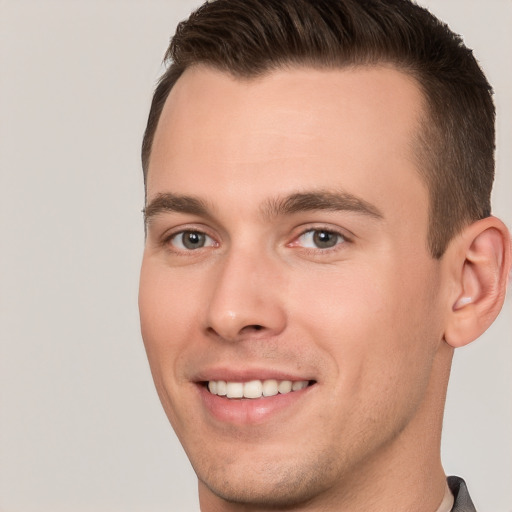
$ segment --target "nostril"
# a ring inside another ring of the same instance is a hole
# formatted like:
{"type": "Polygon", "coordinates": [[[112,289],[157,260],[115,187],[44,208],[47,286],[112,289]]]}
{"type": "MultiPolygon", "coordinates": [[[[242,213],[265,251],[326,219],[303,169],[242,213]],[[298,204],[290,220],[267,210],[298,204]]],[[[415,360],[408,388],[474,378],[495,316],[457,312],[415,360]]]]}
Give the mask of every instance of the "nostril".
{"type": "Polygon", "coordinates": [[[247,334],[253,332],[258,332],[263,330],[266,328],[262,325],[258,324],[249,324],[251,325],[247,325],[241,329],[240,333],[245,333],[247,334]]]}
{"type": "Polygon", "coordinates": [[[245,337],[258,332],[265,331],[265,326],[258,324],[251,324],[244,326],[241,330],[231,334],[226,331],[222,331],[218,332],[215,328],[211,326],[207,327],[207,332],[211,335],[218,336],[225,339],[236,340],[241,339],[245,337]]]}

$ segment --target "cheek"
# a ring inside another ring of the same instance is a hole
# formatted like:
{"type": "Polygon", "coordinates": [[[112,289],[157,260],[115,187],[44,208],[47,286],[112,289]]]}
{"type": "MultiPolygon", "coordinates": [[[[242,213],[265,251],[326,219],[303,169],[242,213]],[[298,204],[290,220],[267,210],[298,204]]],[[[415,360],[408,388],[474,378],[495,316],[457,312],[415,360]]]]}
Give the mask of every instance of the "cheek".
{"type": "Polygon", "coordinates": [[[183,292],[181,282],[168,272],[160,270],[159,265],[143,262],[141,273],[139,292],[139,310],[142,336],[150,365],[157,387],[161,374],[176,375],[174,368],[177,357],[180,353],[182,346],[187,343],[187,334],[197,322],[193,322],[195,302],[192,296],[183,292]]]}
{"type": "Polygon", "coordinates": [[[432,361],[442,330],[433,328],[436,317],[433,309],[435,302],[434,285],[430,283],[430,279],[403,273],[403,266],[399,268],[384,264],[380,265],[374,261],[372,265],[348,268],[335,274],[326,275],[310,274],[308,280],[301,279],[291,294],[296,318],[309,338],[313,340],[333,366],[341,393],[353,396],[371,395],[380,396],[385,390],[401,392],[404,387],[415,386],[420,380],[423,387],[428,379],[432,361]]]}
{"type": "Polygon", "coordinates": [[[141,329],[143,340],[155,387],[166,414],[171,424],[178,434],[187,428],[183,424],[182,416],[178,412],[184,408],[179,390],[183,379],[182,374],[179,370],[180,360],[190,344],[191,332],[191,326],[197,325],[197,319],[194,323],[194,300],[189,295],[183,293],[179,279],[172,275],[164,268],[153,262],[148,263],[143,261],[141,273],[139,292],[139,306],[141,329]]]}

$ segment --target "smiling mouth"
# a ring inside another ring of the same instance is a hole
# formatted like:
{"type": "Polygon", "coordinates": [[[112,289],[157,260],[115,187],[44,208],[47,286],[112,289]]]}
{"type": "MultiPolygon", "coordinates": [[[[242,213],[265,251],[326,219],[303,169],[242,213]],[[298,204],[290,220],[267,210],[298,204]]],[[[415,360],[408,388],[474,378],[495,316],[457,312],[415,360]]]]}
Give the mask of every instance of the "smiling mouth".
{"type": "Polygon", "coordinates": [[[204,384],[211,394],[230,399],[255,399],[271,397],[281,394],[282,395],[302,390],[314,384],[315,381],[302,380],[298,381],[268,379],[266,380],[254,380],[246,382],[234,382],[221,380],[204,382],[204,384]]]}

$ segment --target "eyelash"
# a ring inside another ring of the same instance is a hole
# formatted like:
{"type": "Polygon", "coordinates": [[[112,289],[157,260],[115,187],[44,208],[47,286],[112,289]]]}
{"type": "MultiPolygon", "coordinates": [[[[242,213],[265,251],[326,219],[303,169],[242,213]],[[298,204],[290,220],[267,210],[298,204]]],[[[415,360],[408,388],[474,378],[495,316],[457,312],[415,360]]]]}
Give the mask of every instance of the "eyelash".
{"type": "Polygon", "coordinates": [[[332,247],[306,247],[302,246],[303,250],[311,253],[322,254],[330,253],[341,249],[341,246],[353,242],[346,234],[331,228],[327,228],[323,226],[319,226],[317,227],[310,227],[304,230],[289,244],[286,244],[290,247],[301,247],[297,242],[306,235],[310,234],[314,237],[314,233],[323,233],[335,236],[337,239],[332,247]]]}
{"type": "Polygon", "coordinates": [[[173,232],[163,238],[162,245],[169,247],[172,252],[179,254],[190,254],[195,253],[201,249],[203,249],[211,247],[215,247],[219,245],[215,240],[215,239],[202,229],[194,229],[192,226],[191,228],[173,232]],[[200,236],[206,237],[214,243],[208,245],[202,246],[195,249],[177,248],[172,245],[172,241],[177,238],[181,236],[182,238],[186,233],[191,234],[196,234],[200,236]]]}
{"type": "MultiPolygon", "coordinates": [[[[342,246],[353,241],[344,233],[331,228],[327,228],[323,226],[305,228],[298,236],[295,236],[292,242],[285,245],[288,247],[298,247],[309,253],[324,254],[339,250],[341,245],[342,246]],[[337,239],[332,247],[305,247],[300,245],[299,240],[306,235],[322,232],[337,237],[337,239]]],[[[163,238],[162,245],[168,247],[173,253],[181,255],[192,255],[196,254],[202,249],[206,249],[218,247],[219,243],[203,229],[191,227],[188,229],[182,229],[179,231],[175,231],[163,238]],[[206,237],[212,241],[213,243],[199,247],[195,249],[177,248],[172,245],[172,241],[178,237],[187,234],[197,234],[206,237]]]]}

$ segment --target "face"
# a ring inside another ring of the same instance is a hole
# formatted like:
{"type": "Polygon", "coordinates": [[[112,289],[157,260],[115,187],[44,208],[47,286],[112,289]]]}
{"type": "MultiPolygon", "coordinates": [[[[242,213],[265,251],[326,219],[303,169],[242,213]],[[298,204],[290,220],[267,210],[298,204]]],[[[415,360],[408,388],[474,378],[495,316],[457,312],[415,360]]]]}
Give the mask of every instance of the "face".
{"type": "Polygon", "coordinates": [[[147,182],[147,237],[140,283],[140,308],[142,332],[154,380],[163,406],[198,475],[201,500],[276,505],[339,496],[361,476],[403,461],[413,439],[426,433],[423,418],[432,407],[432,375],[442,337],[442,315],[436,293],[440,285],[439,262],[430,257],[427,246],[428,208],[427,191],[419,176],[413,145],[422,107],[422,96],[413,80],[392,68],[378,67],[329,71],[298,69],[278,71],[256,80],[240,81],[218,71],[199,67],[185,71],[168,97],[156,132],[147,182]]]}

